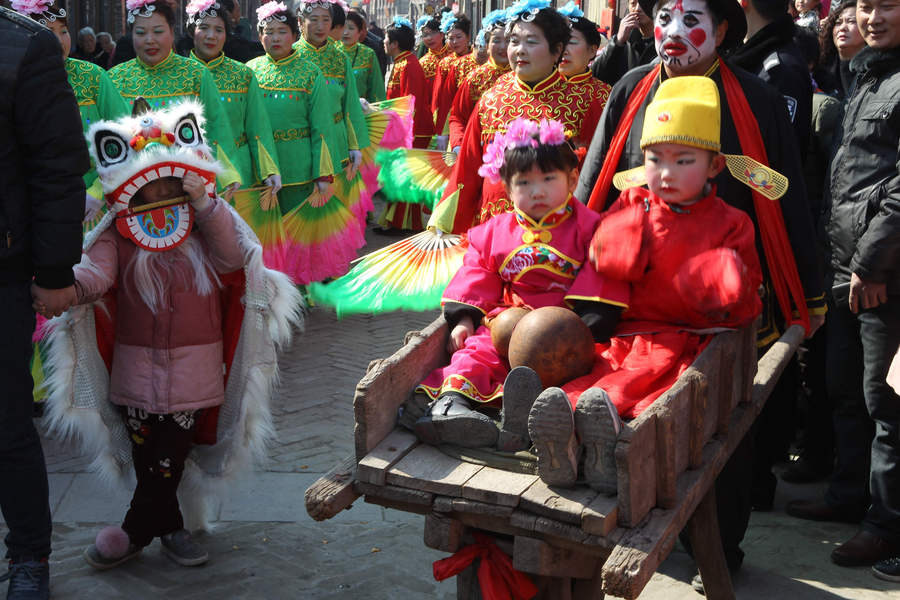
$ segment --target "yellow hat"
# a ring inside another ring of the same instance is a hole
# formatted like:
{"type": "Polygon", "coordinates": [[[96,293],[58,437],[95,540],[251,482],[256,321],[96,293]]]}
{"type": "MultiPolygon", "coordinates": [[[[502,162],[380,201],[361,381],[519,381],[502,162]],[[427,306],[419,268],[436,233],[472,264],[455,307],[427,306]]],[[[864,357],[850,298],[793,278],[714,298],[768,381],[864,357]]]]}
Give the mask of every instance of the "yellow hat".
{"type": "MultiPolygon", "coordinates": [[[[661,83],[653,99],[646,108],[640,145],[642,150],[651,145],[662,143],[675,143],[720,153],[720,103],[718,89],[714,81],[703,76],[680,76],[667,79],[661,83]]],[[[771,200],[779,198],[787,191],[789,183],[785,176],[747,156],[725,154],[725,163],[732,176],[771,200]]],[[[614,174],[613,185],[621,190],[646,184],[646,176],[643,165],[614,174]]]]}
{"type": "Polygon", "coordinates": [[[647,106],[644,120],[640,146],[642,150],[650,145],[661,143],[675,143],[718,152],[720,148],[720,107],[718,90],[714,82],[707,77],[697,76],[680,76],[664,80],[659,87],[652,102],[647,106]]]}

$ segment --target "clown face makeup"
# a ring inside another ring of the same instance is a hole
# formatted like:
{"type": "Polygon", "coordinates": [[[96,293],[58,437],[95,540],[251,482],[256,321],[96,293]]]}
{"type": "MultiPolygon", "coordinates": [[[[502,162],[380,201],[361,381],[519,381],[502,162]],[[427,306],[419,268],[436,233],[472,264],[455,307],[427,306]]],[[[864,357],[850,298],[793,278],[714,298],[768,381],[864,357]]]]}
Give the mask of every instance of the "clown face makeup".
{"type": "Polygon", "coordinates": [[[711,14],[704,0],[669,0],[659,8],[654,18],[654,30],[656,49],[663,64],[674,73],[683,74],[690,72],[699,64],[705,64],[712,61],[716,51],[716,31],[711,14]]]}

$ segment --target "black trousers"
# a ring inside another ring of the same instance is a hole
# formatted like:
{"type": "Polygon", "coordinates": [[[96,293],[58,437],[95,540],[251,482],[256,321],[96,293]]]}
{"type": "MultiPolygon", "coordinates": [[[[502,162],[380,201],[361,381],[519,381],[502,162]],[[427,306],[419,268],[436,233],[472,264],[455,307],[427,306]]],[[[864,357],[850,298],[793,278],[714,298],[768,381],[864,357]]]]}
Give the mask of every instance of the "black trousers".
{"type": "Polygon", "coordinates": [[[47,473],[40,439],[32,420],[33,411],[32,380],[30,370],[32,347],[31,337],[35,326],[35,316],[31,307],[30,282],[0,285],[0,331],[3,339],[0,345],[0,469],[0,508],[9,530],[5,540],[8,558],[19,560],[45,557],[51,552],[51,522],[47,473]]]}
{"type": "Polygon", "coordinates": [[[133,544],[144,547],[155,538],[182,529],[184,525],[177,497],[177,490],[183,473],[185,460],[192,446],[195,426],[195,411],[189,411],[160,415],[129,407],[120,407],[131,439],[133,460],[137,482],[136,488],[122,527],[133,544]]]}
{"type": "Polygon", "coordinates": [[[846,307],[834,310],[831,319],[828,353],[828,388],[835,401],[834,425],[837,454],[837,464],[825,498],[828,505],[853,510],[868,509],[862,524],[863,529],[896,543],[900,543],[900,398],[887,383],[885,379],[891,362],[900,345],[900,297],[892,296],[884,305],[854,315],[846,307]]]}

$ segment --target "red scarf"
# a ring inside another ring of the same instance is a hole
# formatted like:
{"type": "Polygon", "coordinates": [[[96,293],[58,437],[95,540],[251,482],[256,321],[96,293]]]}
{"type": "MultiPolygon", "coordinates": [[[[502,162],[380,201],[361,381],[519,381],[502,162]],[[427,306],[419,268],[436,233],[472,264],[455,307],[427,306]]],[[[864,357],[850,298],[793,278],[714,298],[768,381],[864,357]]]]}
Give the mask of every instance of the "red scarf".
{"type": "MultiPolygon", "coordinates": [[[[771,201],[753,190],[752,195],[769,275],[782,313],[790,323],[800,323],[809,331],[809,317],[803,290],[793,253],[788,238],[779,201],[771,201]],[[791,309],[792,301],[798,315],[791,309]]],[[[626,142],[637,112],[649,93],[653,83],[659,75],[661,66],[657,64],[638,84],[630,95],[622,117],[612,139],[597,182],[589,198],[588,207],[598,211],[603,209],[626,142]]],[[[759,127],[737,78],[724,62],[719,61],[719,65],[727,104],[735,124],[742,152],[747,156],[765,165],[769,164],[759,127]]]]}

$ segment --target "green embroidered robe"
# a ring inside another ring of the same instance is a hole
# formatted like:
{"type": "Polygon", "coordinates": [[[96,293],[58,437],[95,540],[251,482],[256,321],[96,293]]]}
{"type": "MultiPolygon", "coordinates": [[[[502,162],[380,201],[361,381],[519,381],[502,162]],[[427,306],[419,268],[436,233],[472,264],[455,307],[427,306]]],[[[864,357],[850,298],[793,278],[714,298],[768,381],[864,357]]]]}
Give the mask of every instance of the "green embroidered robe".
{"type": "Polygon", "coordinates": [[[209,62],[204,61],[191,50],[191,57],[210,70],[219,93],[219,99],[226,115],[235,138],[236,149],[232,161],[245,187],[258,186],[266,177],[276,174],[280,175],[269,116],[263,104],[262,95],[255,76],[251,68],[221,54],[209,62]]]}
{"type": "Polygon", "coordinates": [[[367,46],[359,42],[349,46],[342,46],[342,50],[348,57],[353,70],[359,96],[371,103],[386,100],[385,85],[375,52],[367,46]]]}
{"type": "Polygon", "coordinates": [[[165,108],[183,98],[191,98],[200,101],[204,108],[206,141],[227,171],[216,179],[220,189],[240,180],[231,158],[236,152],[235,138],[223,108],[215,82],[210,72],[197,61],[176,54],[170,51],[169,55],[157,65],[151,66],[136,58],[116,66],[109,71],[109,76],[127,102],[131,104],[141,95],[155,109],[165,108]]]}

